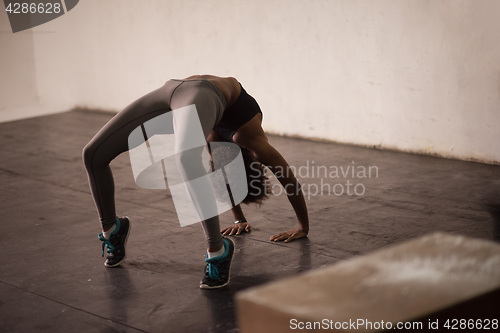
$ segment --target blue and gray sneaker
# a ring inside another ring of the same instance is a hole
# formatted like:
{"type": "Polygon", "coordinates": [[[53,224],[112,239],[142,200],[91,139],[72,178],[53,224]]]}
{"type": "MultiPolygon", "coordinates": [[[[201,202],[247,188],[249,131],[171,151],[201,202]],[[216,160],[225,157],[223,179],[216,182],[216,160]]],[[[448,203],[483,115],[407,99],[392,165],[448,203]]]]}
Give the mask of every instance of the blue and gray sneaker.
{"type": "Polygon", "coordinates": [[[200,284],[200,288],[205,289],[214,289],[223,287],[227,285],[229,281],[230,277],[230,270],[232,259],[234,254],[235,246],[233,241],[228,238],[224,238],[223,240],[225,248],[224,254],[220,256],[211,258],[206,258],[205,275],[200,284]]]}
{"type": "Polygon", "coordinates": [[[104,263],[105,267],[113,267],[117,266],[125,259],[126,255],[125,248],[131,228],[129,219],[126,216],[122,218],[117,218],[116,227],[109,238],[109,239],[104,238],[102,233],[99,234],[98,237],[102,242],[102,255],[104,258],[104,251],[105,247],[109,255],[104,263]]]}

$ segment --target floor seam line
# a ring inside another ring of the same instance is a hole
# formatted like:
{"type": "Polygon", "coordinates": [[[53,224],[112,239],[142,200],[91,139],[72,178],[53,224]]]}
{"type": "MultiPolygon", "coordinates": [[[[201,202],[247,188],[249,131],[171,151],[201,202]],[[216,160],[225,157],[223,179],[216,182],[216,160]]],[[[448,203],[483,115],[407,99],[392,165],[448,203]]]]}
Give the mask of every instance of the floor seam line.
{"type": "Polygon", "coordinates": [[[3,281],[0,280],[0,283],[2,283],[11,287],[31,294],[59,304],[63,305],[76,310],[105,320],[120,325],[136,330],[140,332],[149,333],[148,331],[145,331],[135,327],[107,318],[80,308],[70,305],[54,299],[22,288],[7,282],[3,281]]]}
{"type": "MultiPolygon", "coordinates": [[[[275,245],[288,248],[290,249],[294,249],[283,244],[281,244],[277,242],[276,243],[262,240],[256,239],[254,238],[248,237],[245,239],[249,239],[263,243],[275,245]]],[[[309,250],[309,252],[314,254],[321,255],[322,255],[340,260],[346,260],[348,259],[343,259],[335,256],[322,253],[319,253],[309,250]]]]}

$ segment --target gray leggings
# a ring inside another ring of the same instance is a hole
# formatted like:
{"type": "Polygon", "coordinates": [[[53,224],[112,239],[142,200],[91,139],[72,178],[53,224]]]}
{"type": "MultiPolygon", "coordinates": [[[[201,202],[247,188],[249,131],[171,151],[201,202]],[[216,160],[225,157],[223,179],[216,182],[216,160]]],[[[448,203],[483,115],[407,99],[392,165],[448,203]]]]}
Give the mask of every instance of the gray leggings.
{"type": "MultiPolygon", "coordinates": [[[[111,227],[115,223],[116,217],[114,194],[114,181],[109,164],[118,155],[136,147],[129,147],[128,137],[132,131],[145,122],[164,113],[186,106],[195,104],[205,138],[207,138],[215,124],[221,119],[227,104],[222,92],[212,83],[206,80],[169,80],[161,87],[136,100],[115,116],[99,131],[85,147],[83,151],[83,160],[85,165],[92,194],[103,228],[111,227]]],[[[202,222],[209,248],[217,248],[223,244],[218,215],[202,222]]]]}

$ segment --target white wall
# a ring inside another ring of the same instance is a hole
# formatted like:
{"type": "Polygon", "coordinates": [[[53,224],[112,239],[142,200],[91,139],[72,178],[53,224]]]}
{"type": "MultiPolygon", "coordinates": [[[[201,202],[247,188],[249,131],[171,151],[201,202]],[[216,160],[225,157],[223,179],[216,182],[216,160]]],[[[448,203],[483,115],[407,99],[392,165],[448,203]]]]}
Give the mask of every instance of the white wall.
{"type": "MultiPolygon", "coordinates": [[[[64,110],[77,105],[118,111],[136,98],[156,88],[169,79],[204,73],[237,77],[248,91],[258,100],[264,112],[264,127],[268,132],[433,154],[465,159],[500,163],[500,36],[500,1],[496,0],[262,0],[234,1],[224,0],[184,1],[84,0],[67,14],[53,21],[33,29],[33,34],[0,34],[1,85],[0,114],[28,101],[48,109],[64,110]],[[5,39],[18,64],[28,64],[23,75],[9,71],[4,77],[5,59],[10,59],[4,50],[5,39]],[[19,91],[28,91],[31,99],[21,100],[19,91]],[[5,82],[16,82],[12,87],[5,82]]],[[[1,30],[5,31],[5,19],[2,15],[1,30]]]]}
{"type": "Polygon", "coordinates": [[[17,35],[12,34],[6,13],[0,4],[1,11],[0,12],[0,119],[17,118],[20,116],[14,111],[25,110],[32,110],[32,112],[39,112],[39,101],[36,83],[34,51],[33,44],[33,35],[31,31],[20,33],[17,35]]]}

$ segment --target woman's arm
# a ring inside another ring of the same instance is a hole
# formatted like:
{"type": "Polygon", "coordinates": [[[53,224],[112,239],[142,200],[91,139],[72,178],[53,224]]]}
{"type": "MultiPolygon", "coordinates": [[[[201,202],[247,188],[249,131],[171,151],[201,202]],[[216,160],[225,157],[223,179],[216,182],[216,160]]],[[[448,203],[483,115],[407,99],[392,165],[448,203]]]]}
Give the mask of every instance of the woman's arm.
{"type": "Polygon", "coordinates": [[[279,241],[283,240],[286,242],[307,236],[309,229],[309,222],[307,208],[303,194],[299,183],[283,156],[273,147],[269,144],[267,140],[259,140],[261,141],[256,143],[253,148],[255,156],[259,161],[271,169],[284,188],[290,202],[294,210],[298,220],[299,228],[289,230],[275,235],[271,237],[271,241],[279,241]]]}
{"type": "Polygon", "coordinates": [[[288,195],[288,198],[295,212],[299,224],[299,228],[292,229],[275,235],[271,237],[271,241],[279,241],[283,240],[286,242],[299,238],[306,237],[309,231],[309,222],[307,209],[305,201],[300,185],[285,159],[275,148],[270,145],[266,136],[261,126],[262,119],[262,115],[259,113],[247,123],[238,129],[233,136],[234,142],[240,146],[251,150],[259,161],[271,169],[285,189],[288,195]]]}

